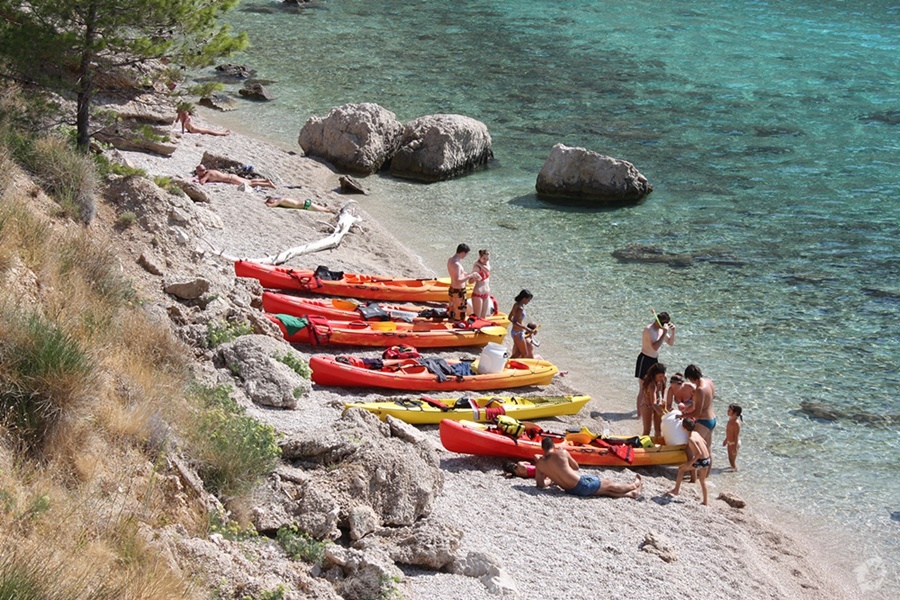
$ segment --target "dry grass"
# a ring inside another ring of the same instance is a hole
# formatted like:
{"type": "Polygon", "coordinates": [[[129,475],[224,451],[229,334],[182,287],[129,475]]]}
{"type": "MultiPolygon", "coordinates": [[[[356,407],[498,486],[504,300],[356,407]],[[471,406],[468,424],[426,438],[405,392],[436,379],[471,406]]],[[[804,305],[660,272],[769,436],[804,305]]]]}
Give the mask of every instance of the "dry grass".
{"type": "MultiPolygon", "coordinates": [[[[0,404],[3,416],[0,437],[0,598],[122,598],[171,599],[192,597],[186,583],[150,542],[148,532],[162,524],[181,523],[194,532],[206,518],[202,507],[185,499],[179,483],[159,460],[170,431],[185,427],[177,421],[189,412],[184,402],[188,371],[185,350],[166,327],[148,323],[110,247],[75,225],[32,212],[33,199],[9,185],[0,188],[0,404]]],[[[10,154],[1,150],[0,167],[10,154]]]]}

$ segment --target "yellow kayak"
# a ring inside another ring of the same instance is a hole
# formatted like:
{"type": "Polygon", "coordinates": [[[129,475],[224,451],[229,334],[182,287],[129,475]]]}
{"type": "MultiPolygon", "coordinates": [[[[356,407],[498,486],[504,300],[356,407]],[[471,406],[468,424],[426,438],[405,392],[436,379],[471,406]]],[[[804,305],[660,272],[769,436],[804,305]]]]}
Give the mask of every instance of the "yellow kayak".
{"type": "Polygon", "coordinates": [[[449,398],[438,399],[429,397],[405,398],[394,400],[360,403],[345,403],[345,408],[360,408],[374,413],[383,421],[389,415],[411,424],[438,424],[442,419],[461,420],[490,421],[498,415],[505,414],[520,420],[528,420],[563,415],[572,415],[578,413],[589,400],[591,396],[516,396],[506,397],[492,396],[449,398]]]}

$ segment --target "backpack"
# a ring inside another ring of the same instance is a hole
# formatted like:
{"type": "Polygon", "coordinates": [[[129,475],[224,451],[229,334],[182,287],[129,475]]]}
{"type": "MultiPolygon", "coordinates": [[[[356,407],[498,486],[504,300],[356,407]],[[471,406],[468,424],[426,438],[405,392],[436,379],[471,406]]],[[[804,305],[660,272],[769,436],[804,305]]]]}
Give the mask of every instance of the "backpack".
{"type": "Polygon", "coordinates": [[[383,351],[382,358],[386,360],[391,359],[401,359],[418,358],[421,356],[417,349],[408,345],[396,345],[388,348],[383,351]]]}

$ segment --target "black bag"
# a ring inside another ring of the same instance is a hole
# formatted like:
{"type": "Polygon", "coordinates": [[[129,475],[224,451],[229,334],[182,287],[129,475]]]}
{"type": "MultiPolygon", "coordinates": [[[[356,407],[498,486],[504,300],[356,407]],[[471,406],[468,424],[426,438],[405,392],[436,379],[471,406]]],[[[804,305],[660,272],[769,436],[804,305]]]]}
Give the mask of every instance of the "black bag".
{"type": "Polygon", "coordinates": [[[315,277],[323,280],[336,281],[343,279],[344,275],[344,272],[336,271],[330,271],[327,267],[319,265],[316,269],[314,273],[315,277]]]}

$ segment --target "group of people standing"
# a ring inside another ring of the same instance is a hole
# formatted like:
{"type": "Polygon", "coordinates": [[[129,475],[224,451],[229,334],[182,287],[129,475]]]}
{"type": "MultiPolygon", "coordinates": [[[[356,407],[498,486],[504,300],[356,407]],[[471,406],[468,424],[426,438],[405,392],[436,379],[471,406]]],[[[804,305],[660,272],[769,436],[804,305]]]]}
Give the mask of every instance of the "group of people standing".
{"type": "MultiPolygon", "coordinates": [[[[688,461],[679,467],[675,487],[667,493],[675,495],[679,494],[682,477],[690,471],[692,478],[699,476],[704,504],[707,504],[706,480],[711,468],[712,433],[717,424],[713,403],[715,396],[715,385],[710,378],[703,376],[701,369],[693,364],[687,366],[683,373],[677,372],[667,379],[667,367],[659,361],[659,351],[663,344],[674,345],[676,328],[667,312],[654,313],[654,320],[643,329],[641,353],[636,357],[635,376],[640,381],[636,404],[637,413],[643,424],[642,435],[649,436],[652,430],[655,437],[661,437],[661,420],[664,413],[676,409],[681,413],[682,426],[688,433],[688,461]]],[[[742,408],[736,404],[731,404],[728,409],[729,420],[723,445],[727,447],[730,466],[735,471],[742,417],[742,408]]]]}
{"type": "MultiPolygon", "coordinates": [[[[468,273],[461,262],[472,252],[468,244],[462,243],[457,246],[456,253],[448,259],[447,268],[450,279],[449,298],[447,310],[449,319],[454,322],[465,320],[467,311],[467,286],[471,281],[474,285],[472,296],[472,314],[483,319],[495,312],[490,292],[489,280],[491,275],[490,254],[487,249],[478,249],[478,257],[468,273]]],[[[513,344],[512,358],[534,358],[534,335],[540,327],[536,323],[527,321],[526,307],[534,296],[529,290],[523,288],[515,298],[515,302],[509,314],[513,344]]]]}

